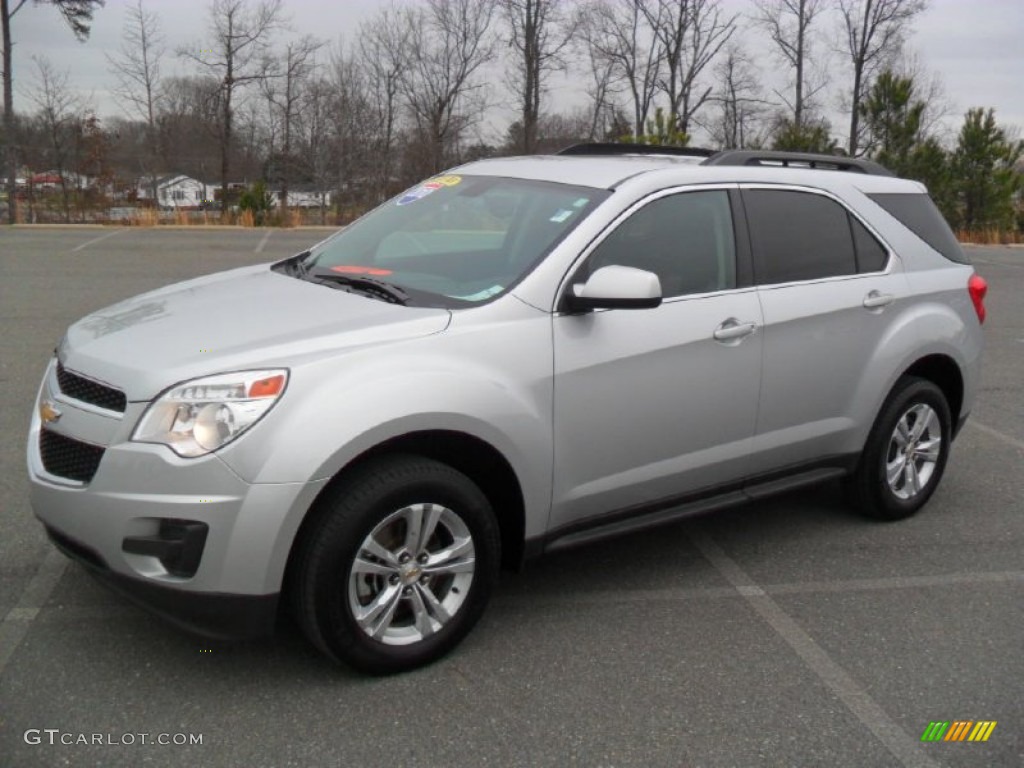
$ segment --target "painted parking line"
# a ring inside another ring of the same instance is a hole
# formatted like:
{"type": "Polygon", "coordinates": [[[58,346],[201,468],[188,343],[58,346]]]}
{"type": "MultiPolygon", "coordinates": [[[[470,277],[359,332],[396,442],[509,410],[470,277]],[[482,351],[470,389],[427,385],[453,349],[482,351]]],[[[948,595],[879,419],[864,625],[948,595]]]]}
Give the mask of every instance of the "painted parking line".
{"type": "Polygon", "coordinates": [[[32,624],[66,570],[68,563],[67,558],[52,547],[23,592],[16,606],[9,611],[0,624],[0,676],[10,659],[30,629],[32,624]]]}
{"type": "Polygon", "coordinates": [[[71,249],[71,252],[78,252],[92,245],[108,239],[125,231],[123,228],[103,235],[85,242],[71,249]]]}
{"type": "MultiPolygon", "coordinates": [[[[985,585],[1024,585],[1024,571],[997,571],[955,573],[915,576],[850,579],[824,581],[781,582],[757,587],[761,593],[775,596],[849,593],[985,585]]],[[[684,586],[649,589],[602,590],[582,593],[574,592],[541,595],[509,594],[497,594],[494,598],[494,605],[512,609],[546,606],[558,607],[617,604],[675,602],[703,600],[736,599],[750,591],[746,584],[742,592],[733,587],[688,587],[684,586]]]]}
{"type": "Polygon", "coordinates": [[[990,265],[1013,267],[1024,267],[1024,264],[1016,262],[1009,262],[989,260],[985,259],[973,258],[971,263],[976,263],[990,265]]]}
{"type": "Polygon", "coordinates": [[[256,247],[253,252],[256,253],[261,253],[272,235],[273,231],[272,229],[268,229],[261,239],[256,247]]]}
{"type": "Polygon", "coordinates": [[[921,751],[919,742],[904,731],[867,692],[808,635],[734,560],[705,533],[693,533],[690,540],[720,574],[743,596],[751,607],[789,646],[865,727],[870,730],[904,768],[936,768],[937,764],[921,751]]]}
{"type": "Polygon", "coordinates": [[[973,419],[968,419],[967,424],[973,428],[1012,446],[1020,450],[1024,450],[1024,442],[1001,432],[991,427],[980,423],[973,419]]]}

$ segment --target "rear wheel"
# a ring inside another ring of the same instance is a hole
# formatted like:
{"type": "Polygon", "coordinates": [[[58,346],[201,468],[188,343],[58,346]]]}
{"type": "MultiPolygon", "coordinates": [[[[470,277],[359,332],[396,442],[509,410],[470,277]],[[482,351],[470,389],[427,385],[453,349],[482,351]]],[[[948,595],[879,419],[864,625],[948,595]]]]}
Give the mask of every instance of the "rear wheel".
{"type": "Polygon", "coordinates": [[[884,406],[870,434],[856,472],[851,482],[857,503],[863,513],[871,517],[887,520],[902,519],[915,513],[927,502],[942,477],[948,456],[952,432],[950,410],[942,390],[930,381],[914,377],[904,377],[897,384],[884,406]]]}
{"type": "Polygon", "coordinates": [[[451,650],[470,630],[482,613],[498,575],[500,537],[488,500],[470,479],[447,465],[414,456],[393,456],[360,467],[325,500],[324,514],[306,536],[300,554],[292,598],[298,619],[310,639],[327,654],[361,670],[374,673],[396,672],[431,662],[451,650]]]}

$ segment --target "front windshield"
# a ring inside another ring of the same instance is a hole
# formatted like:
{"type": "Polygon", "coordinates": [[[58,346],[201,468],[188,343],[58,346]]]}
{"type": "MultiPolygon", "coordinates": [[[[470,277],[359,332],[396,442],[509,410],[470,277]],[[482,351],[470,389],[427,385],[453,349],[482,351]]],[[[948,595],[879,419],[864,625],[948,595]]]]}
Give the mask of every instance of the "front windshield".
{"type": "Polygon", "coordinates": [[[419,184],[371,212],[315,248],[304,265],[306,273],[372,278],[406,290],[416,304],[433,303],[452,308],[470,306],[500,295],[520,280],[609,193],[603,190],[554,183],[493,177],[444,175],[419,184]]]}

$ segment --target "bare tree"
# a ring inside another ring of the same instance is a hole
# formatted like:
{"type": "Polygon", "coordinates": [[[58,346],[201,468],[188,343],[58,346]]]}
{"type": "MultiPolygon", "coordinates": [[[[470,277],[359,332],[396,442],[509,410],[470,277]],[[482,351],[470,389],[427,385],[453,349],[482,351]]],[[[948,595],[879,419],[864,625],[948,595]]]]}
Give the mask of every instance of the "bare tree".
{"type": "Polygon", "coordinates": [[[382,145],[382,126],[373,126],[366,118],[374,116],[376,94],[372,94],[367,81],[367,70],[357,54],[338,49],[331,58],[330,80],[331,94],[329,118],[331,124],[330,145],[337,187],[339,192],[339,212],[343,203],[353,203],[363,179],[367,176],[381,178],[380,168],[391,168],[394,145],[386,158],[377,154],[374,148],[382,145]]]}
{"type": "Polygon", "coordinates": [[[212,74],[199,76],[171,77],[165,79],[162,90],[161,110],[158,116],[159,144],[164,154],[162,159],[164,169],[189,174],[205,182],[219,165],[220,159],[222,82],[212,74]]]}
{"type": "Polygon", "coordinates": [[[114,94],[127,115],[143,120],[146,124],[149,163],[146,172],[150,178],[152,199],[157,200],[157,169],[153,163],[162,156],[159,145],[159,132],[157,122],[160,105],[160,64],[166,49],[156,13],[144,9],[143,0],[138,0],[136,5],[129,7],[119,53],[113,56],[107,53],[108,64],[117,81],[114,94]]]}
{"type": "Polygon", "coordinates": [[[403,15],[409,34],[408,60],[402,83],[405,98],[420,136],[428,145],[430,172],[437,172],[445,167],[464,132],[480,119],[486,106],[483,83],[478,80],[479,70],[493,57],[494,43],[490,28],[495,9],[493,0],[427,0],[425,7],[406,8],[403,15]]]}
{"type": "Polygon", "coordinates": [[[239,89],[255,84],[264,76],[266,63],[264,55],[269,45],[269,37],[281,24],[281,0],[262,0],[254,6],[248,0],[213,0],[210,10],[209,44],[202,48],[178,48],[178,55],[197,64],[200,70],[217,77],[221,84],[220,108],[221,198],[222,211],[226,214],[228,207],[234,113],[239,89]]]}
{"type": "Polygon", "coordinates": [[[287,43],[281,56],[279,68],[271,71],[263,81],[266,98],[280,126],[282,142],[280,156],[280,207],[282,216],[288,216],[288,192],[289,182],[293,174],[293,130],[311,78],[317,67],[316,54],[325,43],[309,34],[297,40],[287,43]]]}
{"type": "Polygon", "coordinates": [[[838,6],[842,19],[843,37],[853,70],[853,80],[850,103],[851,112],[848,151],[852,157],[861,151],[860,107],[871,80],[878,71],[899,55],[907,25],[926,7],[926,0],[838,0],[838,6]]]}
{"type": "Polygon", "coordinates": [[[547,75],[552,72],[564,70],[566,64],[563,54],[575,32],[580,16],[567,12],[568,0],[498,0],[510,33],[509,45],[515,52],[508,74],[510,83],[519,100],[522,128],[522,143],[520,149],[525,155],[536,151],[541,110],[541,101],[547,75]]]}
{"type": "Polygon", "coordinates": [[[609,65],[616,79],[624,84],[630,95],[633,107],[633,132],[635,136],[644,135],[646,121],[658,86],[663,48],[651,29],[637,0],[597,0],[582,9],[583,19],[581,30],[588,46],[597,62],[609,65]]]}
{"type": "Polygon", "coordinates": [[[810,83],[808,79],[811,43],[810,30],[819,14],[827,9],[826,0],[754,0],[756,9],[754,22],[767,31],[780,56],[794,71],[794,88],[792,100],[779,93],[780,98],[786,103],[793,115],[792,123],[798,131],[807,120],[808,107],[817,93],[824,87],[824,83],[810,83]]]}
{"type": "Polygon", "coordinates": [[[600,47],[585,25],[586,19],[581,15],[581,28],[585,33],[576,37],[575,46],[584,59],[579,68],[590,77],[586,92],[588,97],[589,131],[587,135],[590,141],[595,141],[604,136],[608,125],[612,122],[611,115],[616,112],[615,96],[618,92],[617,68],[615,62],[604,56],[600,47]]]}
{"type": "Polygon", "coordinates": [[[722,148],[743,148],[760,145],[765,139],[764,119],[770,103],[762,97],[760,82],[750,60],[739,45],[733,44],[725,49],[715,69],[718,80],[717,95],[711,99],[719,105],[719,115],[707,127],[715,143],[722,148]]]}
{"type": "MultiPolygon", "coordinates": [[[[15,139],[15,117],[13,105],[13,60],[11,23],[14,17],[25,5],[28,0],[0,0],[0,22],[3,50],[2,58],[4,103],[3,131],[4,137],[4,166],[7,176],[8,222],[12,224],[16,222],[17,192],[16,180],[18,159],[18,151],[15,139]]],[[[36,0],[36,4],[47,4],[56,7],[77,39],[82,42],[88,38],[94,9],[104,5],[104,0],[36,0]]]]}
{"type": "Polygon", "coordinates": [[[57,72],[46,57],[32,57],[37,69],[35,86],[29,94],[38,109],[35,119],[40,130],[45,135],[47,147],[48,170],[55,171],[60,180],[64,218],[66,222],[70,222],[70,193],[68,179],[74,145],[75,129],[82,116],[81,104],[68,86],[69,71],[57,72]]]}
{"type": "Polygon", "coordinates": [[[411,29],[395,9],[386,9],[362,26],[358,36],[361,67],[365,80],[371,125],[373,168],[376,200],[381,201],[388,197],[394,171],[395,139],[398,131],[400,100],[404,74],[407,68],[407,54],[411,29]]]}
{"type": "Polygon", "coordinates": [[[326,195],[335,180],[336,154],[334,150],[333,132],[336,128],[333,106],[335,102],[336,91],[328,78],[320,76],[314,78],[306,88],[302,108],[297,115],[296,128],[300,152],[319,199],[321,225],[326,223],[326,195]]]}
{"type": "Polygon", "coordinates": [[[659,81],[659,87],[667,96],[669,112],[676,122],[673,128],[688,134],[692,118],[711,96],[712,89],[709,85],[702,91],[696,91],[697,79],[719,53],[735,32],[738,14],[723,15],[719,0],[638,0],[638,4],[659,41],[664,54],[664,75],[659,81]]]}

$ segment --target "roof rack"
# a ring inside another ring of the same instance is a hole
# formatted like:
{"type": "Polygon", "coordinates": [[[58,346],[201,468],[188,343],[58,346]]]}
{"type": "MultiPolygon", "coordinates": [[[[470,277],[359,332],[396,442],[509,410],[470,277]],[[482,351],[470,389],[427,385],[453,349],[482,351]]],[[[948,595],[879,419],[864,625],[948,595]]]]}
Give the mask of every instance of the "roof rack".
{"type": "Polygon", "coordinates": [[[870,175],[893,177],[893,173],[884,167],[874,162],[850,157],[819,154],[777,151],[747,150],[723,150],[706,159],[702,164],[710,166],[762,166],[771,167],[776,166],[852,172],[870,175]]]}
{"type": "Polygon", "coordinates": [[[624,143],[580,143],[561,150],[556,155],[581,156],[581,155],[600,156],[649,155],[668,155],[709,158],[716,154],[714,150],[703,148],[624,143]]]}

